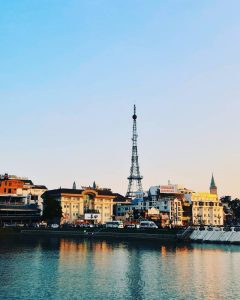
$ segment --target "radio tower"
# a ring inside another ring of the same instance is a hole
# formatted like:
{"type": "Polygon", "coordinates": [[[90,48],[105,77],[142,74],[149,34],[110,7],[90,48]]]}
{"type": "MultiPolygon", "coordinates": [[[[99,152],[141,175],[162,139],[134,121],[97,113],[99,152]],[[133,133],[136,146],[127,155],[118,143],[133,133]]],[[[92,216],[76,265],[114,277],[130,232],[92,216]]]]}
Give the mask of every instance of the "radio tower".
{"type": "Polygon", "coordinates": [[[130,175],[128,178],[129,182],[128,186],[128,190],[126,196],[133,199],[138,193],[142,194],[143,192],[142,185],[141,181],[143,177],[140,174],[138,159],[137,142],[137,136],[138,138],[137,131],[137,124],[136,120],[137,118],[136,111],[136,107],[134,104],[134,113],[132,117],[133,119],[133,128],[132,147],[132,151],[131,164],[130,175]]]}

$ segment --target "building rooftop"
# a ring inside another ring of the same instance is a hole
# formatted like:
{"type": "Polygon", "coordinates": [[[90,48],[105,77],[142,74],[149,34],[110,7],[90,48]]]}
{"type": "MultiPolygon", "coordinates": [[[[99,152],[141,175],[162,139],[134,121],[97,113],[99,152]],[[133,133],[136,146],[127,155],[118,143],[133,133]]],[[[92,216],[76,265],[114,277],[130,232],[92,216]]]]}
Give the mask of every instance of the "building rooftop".
{"type": "Polygon", "coordinates": [[[43,185],[34,185],[30,188],[37,189],[46,189],[47,191],[47,187],[43,185]]]}
{"type": "Polygon", "coordinates": [[[81,194],[86,190],[95,191],[99,194],[97,195],[115,196],[115,194],[109,189],[94,189],[90,187],[89,187],[85,189],[78,189],[62,188],[51,190],[46,191],[43,195],[53,195],[70,194],[81,194]]]}

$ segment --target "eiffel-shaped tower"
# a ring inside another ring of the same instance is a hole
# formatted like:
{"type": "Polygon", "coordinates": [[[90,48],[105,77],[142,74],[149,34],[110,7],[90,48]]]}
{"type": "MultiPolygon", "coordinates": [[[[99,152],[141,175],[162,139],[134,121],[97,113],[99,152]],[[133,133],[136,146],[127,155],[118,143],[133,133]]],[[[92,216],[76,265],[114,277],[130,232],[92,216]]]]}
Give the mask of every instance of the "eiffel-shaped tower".
{"type": "Polygon", "coordinates": [[[136,120],[137,120],[136,110],[136,106],[134,104],[134,113],[132,117],[133,121],[133,126],[132,147],[132,153],[131,162],[130,175],[128,178],[129,182],[128,186],[128,190],[126,196],[133,199],[138,194],[143,194],[142,183],[141,181],[143,178],[140,174],[138,159],[137,140],[138,135],[137,134],[137,124],[136,120]]]}

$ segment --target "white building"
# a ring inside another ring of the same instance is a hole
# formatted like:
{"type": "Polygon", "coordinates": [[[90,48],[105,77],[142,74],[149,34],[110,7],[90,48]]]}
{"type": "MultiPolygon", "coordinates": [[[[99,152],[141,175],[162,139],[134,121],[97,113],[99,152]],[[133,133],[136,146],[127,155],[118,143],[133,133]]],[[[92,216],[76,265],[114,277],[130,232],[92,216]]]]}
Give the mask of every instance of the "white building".
{"type": "Polygon", "coordinates": [[[43,208],[43,202],[42,195],[46,190],[47,192],[47,187],[42,185],[26,184],[24,184],[23,188],[17,189],[17,195],[20,196],[25,196],[27,200],[26,199],[27,203],[25,204],[37,204],[39,209],[41,210],[41,214],[42,214],[43,208]]]}

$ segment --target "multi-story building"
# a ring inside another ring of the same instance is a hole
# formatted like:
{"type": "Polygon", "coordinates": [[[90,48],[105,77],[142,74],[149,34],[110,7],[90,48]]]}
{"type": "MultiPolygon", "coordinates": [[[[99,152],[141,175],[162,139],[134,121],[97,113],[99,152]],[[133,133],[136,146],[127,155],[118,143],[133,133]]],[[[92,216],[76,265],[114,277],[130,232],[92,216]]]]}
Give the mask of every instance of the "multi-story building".
{"type": "Polygon", "coordinates": [[[28,204],[37,204],[42,214],[43,208],[43,200],[42,195],[46,190],[47,192],[47,187],[43,185],[25,184],[23,187],[24,188],[18,188],[17,191],[17,195],[21,196],[25,196],[28,204]]]}
{"type": "Polygon", "coordinates": [[[3,174],[5,175],[0,175],[0,194],[3,195],[16,195],[17,193],[17,189],[22,188],[23,188],[24,183],[24,179],[23,178],[19,178],[15,176],[10,176],[7,174],[3,174]]]}
{"type": "Polygon", "coordinates": [[[105,223],[112,220],[113,212],[113,201],[116,196],[112,192],[110,189],[102,189],[89,187],[82,189],[69,189],[63,188],[52,190],[47,191],[42,195],[43,199],[49,199],[47,198],[55,199],[60,202],[62,209],[63,214],[62,223],[67,222],[72,223],[76,223],[82,221],[88,221],[94,223],[105,223]]]}
{"type": "Polygon", "coordinates": [[[223,225],[224,221],[224,217],[223,206],[217,195],[217,189],[213,176],[212,177],[210,187],[210,192],[192,193],[191,198],[192,204],[193,224],[196,225],[223,225]]]}
{"type": "Polygon", "coordinates": [[[113,201],[114,202],[113,209],[113,213],[114,219],[119,220],[125,220],[129,218],[132,214],[132,199],[124,196],[118,193],[114,193],[115,197],[113,201]]]}
{"type": "Polygon", "coordinates": [[[192,213],[190,208],[192,203],[185,196],[185,192],[188,191],[187,189],[175,184],[168,183],[167,185],[152,186],[149,190],[148,197],[145,198],[145,206],[148,210],[153,207],[159,209],[161,216],[162,226],[172,225],[170,224],[177,226],[186,225],[191,223],[191,217],[192,213]]]}
{"type": "Polygon", "coordinates": [[[4,174],[6,175],[0,175],[0,195],[18,196],[22,196],[25,200],[25,204],[36,204],[41,211],[42,213],[43,206],[42,201],[43,203],[42,195],[46,190],[47,192],[47,187],[43,185],[34,185],[32,181],[25,177],[17,177],[19,176],[4,174]]]}
{"type": "Polygon", "coordinates": [[[210,187],[210,193],[197,193],[180,185],[168,183],[167,185],[151,186],[148,192],[144,194],[143,198],[139,199],[135,199],[129,203],[116,204],[116,214],[117,218],[125,219],[130,215],[134,214],[134,211],[143,211],[147,212],[148,210],[153,208],[158,209],[161,216],[161,226],[176,225],[186,225],[195,224],[218,225],[222,225],[224,220],[224,215],[221,201],[218,200],[217,189],[213,175],[212,177],[210,187]]]}
{"type": "Polygon", "coordinates": [[[41,221],[40,220],[40,210],[36,204],[26,204],[26,197],[13,195],[0,195],[0,224],[6,223],[25,224],[29,224],[37,222],[41,221]]]}
{"type": "Polygon", "coordinates": [[[223,212],[223,207],[221,202],[219,201],[218,196],[207,192],[201,192],[199,193],[193,193],[191,198],[193,206],[192,205],[193,215],[193,224],[196,225],[223,225],[223,221],[224,217],[223,212]]]}
{"type": "Polygon", "coordinates": [[[170,225],[179,226],[189,224],[191,223],[191,217],[192,213],[191,208],[191,204],[188,199],[185,198],[185,194],[182,192],[188,190],[183,188],[180,190],[178,189],[178,185],[174,185],[169,182],[167,185],[152,186],[147,193],[144,193],[143,197],[135,199],[129,203],[116,204],[115,214],[118,219],[126,220],[133,215],[143,215],[143,211],[146,216],[149,216],[149,211],[154,210],[155,212],[158,211],[157,215],[157,219],[161,218],[161,225],[164,226],[170,225]]]}

